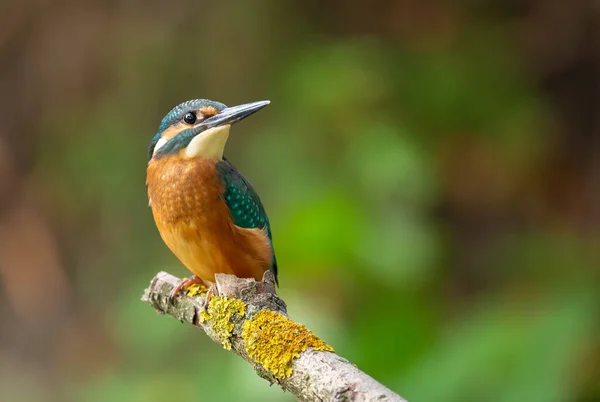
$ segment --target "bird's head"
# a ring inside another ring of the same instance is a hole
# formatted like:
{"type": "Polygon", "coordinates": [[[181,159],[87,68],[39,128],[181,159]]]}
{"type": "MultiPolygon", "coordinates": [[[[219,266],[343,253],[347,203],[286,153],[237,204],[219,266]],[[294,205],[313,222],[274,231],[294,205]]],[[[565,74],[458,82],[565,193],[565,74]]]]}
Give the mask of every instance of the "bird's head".
{"type": "Polygon", "coordinates": [[[269,101],[261,101],[230,107],[218,102],[202,99],[197,99],[182,103],[171,110],[162,120],[158,132],[151,141],[148,151],[149,160],[181,152],[188,158],[200,157],[222,159],[225,144],[228,138],[231,125],[247,117],[261,109],[270,103],[269,101]]]}

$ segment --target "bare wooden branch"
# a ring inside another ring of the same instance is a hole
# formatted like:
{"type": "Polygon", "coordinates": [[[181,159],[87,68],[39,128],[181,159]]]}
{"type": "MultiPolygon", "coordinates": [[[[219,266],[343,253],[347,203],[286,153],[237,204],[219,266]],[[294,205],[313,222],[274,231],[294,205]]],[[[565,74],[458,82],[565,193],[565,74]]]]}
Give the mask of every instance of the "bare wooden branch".
{"type": "Polygon", "coordinates": [[[143,301],[151,305],[161,314],[167,314],[196,326],[203,330],[211,339],[240,356],[251,364],[259,376],[293,394],[301,401],[406,401],[346,360],[331,351],[330,347],[301,325],[288,319],[284,301],[276,295],[272,274],[266,274],[263,282],[237,278],[230,275],[217,274],[216,283],[219,296],[211,299],[207,311],[203,312],[204,295],[180,295],[170,304],[167,296],[181,280],[165,272],[159,272],[141,297],[143,301]]]}

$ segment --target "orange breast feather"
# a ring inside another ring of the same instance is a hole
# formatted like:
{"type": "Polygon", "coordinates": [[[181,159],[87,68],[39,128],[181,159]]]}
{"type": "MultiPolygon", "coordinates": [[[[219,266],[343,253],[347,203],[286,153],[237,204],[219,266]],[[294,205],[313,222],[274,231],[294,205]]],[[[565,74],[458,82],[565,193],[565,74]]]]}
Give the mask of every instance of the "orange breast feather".
{"type": "Polygon", "coordinates": [[[254,278],[260,281],[264,272],[271,266],[272,254],[269,240],[264,230],[240,228],[234,225],[228,208],[222,197],[223,188],[215,167],[216,161],[196,159],[186,159],[178,154],[150,160],[147,172],[147,180],[148,194],[154,218],[162,239],[171,250],[191,272],[207,282],[214,282],[214,273],[233,274],[241,278],[254,278]]]}

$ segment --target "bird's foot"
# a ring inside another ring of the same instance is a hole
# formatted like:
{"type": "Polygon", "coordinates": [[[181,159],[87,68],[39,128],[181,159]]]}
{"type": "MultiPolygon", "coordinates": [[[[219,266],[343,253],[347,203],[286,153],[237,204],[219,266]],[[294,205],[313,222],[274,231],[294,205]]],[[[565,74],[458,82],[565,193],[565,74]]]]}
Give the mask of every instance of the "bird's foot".
{"type": "Polygon", "coordinates": [[[177,297],[182,291],[190,286],[195,284],[199,284],[204,285],[204,283],[202,279],[195,275],[194,276],[187,278],[183,279],[179,284],[178,286],[173,289],[169,295],[169,303],[173,304],[175,297],[177,297]]]}
{"type": "Polygon", "coordinates": [[[218,292],[215,284],[212,284],[208,289],[205,300],[203,304],[203,308],[204,312],[207,312],[209,303],[213,295],[214,295],[218,296],[218,292]]]}

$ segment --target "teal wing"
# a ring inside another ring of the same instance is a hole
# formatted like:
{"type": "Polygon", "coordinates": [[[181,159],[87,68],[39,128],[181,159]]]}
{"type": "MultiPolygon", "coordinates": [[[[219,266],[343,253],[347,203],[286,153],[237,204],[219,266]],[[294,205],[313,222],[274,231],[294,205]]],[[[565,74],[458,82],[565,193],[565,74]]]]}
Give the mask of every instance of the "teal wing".
{"type": "Polygon", "coordinates": [[[230,211],[234,224],[240,227],[252,229],[257,228],[261,229],[265,228],[270,241],[273,254],[272,269],[277,283],[277,264],[273,247],[271,230],[267,214],[258,195],[251,185],[226,158],[222,160],[217,163],[217,171],[223,181],[224,187],[224,199],[230,211]]]}

